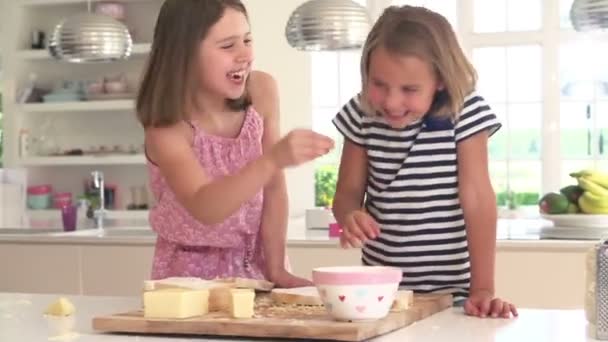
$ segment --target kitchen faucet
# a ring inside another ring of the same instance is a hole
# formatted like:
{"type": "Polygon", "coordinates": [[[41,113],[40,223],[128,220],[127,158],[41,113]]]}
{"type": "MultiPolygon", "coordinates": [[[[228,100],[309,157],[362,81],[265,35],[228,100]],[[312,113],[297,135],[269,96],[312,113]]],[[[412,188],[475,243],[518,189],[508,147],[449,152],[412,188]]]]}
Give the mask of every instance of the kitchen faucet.
{"type": "Polygon", "coordinates": [[[105,190],[104,180],[104,176],[102,172],[96,170],[91,173],[92,178],[94,187],[99,190],[99,208],[94,211],[93,217],[95,221],[97,229],[103,229],[103,222],[106,215],[105,204],[105,198],[104,194],[105,190]]]}

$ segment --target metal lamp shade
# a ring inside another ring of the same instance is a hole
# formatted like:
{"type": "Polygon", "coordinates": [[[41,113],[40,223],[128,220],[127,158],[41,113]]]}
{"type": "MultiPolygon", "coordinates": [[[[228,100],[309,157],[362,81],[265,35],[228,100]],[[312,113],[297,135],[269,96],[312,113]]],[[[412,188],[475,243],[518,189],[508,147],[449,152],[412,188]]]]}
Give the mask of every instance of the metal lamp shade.
{"type": "Polygon", "coordinates": [[[49,44],[49,50],[51,55],[57,59],[76,63],[99,62],[109,62],[128,58],[132,50],[132,38],[126,26],[122,23],[108,16],[89,13],[82,13],[68,18],[59,23],[55,28],[49,44]]]}
{"type": "Polygon", "coordinates": [[[358,49],[363,46],[371,26],[371,20],[366,8],[351,0],[309,0],[298,7],[291,15],[287,23],[285,32],[288,43],[293,47],[299,50],[316,51],[328,51],[358,49]]]}
{"type": "Polygon", "coordinates": [[[608,28],[608,0],[575,0],[572,5],[570,12],[570,18],[574,28],[577,31],[583,31],[604,30],[608,28]]]}

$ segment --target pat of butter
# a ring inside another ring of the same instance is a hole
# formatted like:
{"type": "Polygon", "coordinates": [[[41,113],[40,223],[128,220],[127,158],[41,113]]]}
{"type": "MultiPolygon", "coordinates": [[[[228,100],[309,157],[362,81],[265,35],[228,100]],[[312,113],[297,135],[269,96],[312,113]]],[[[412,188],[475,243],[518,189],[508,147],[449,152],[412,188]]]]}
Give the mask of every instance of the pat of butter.
{"type": "Polygon", "coordinates": [[[71,315],[75,312],[75,308],[73,304],[66,298],[60,297],[57,301],[53,302],[47,309],[44,313],[53,316],[67,316],[71,315]]]}
{"type": "Polygon", "coordinates": [[[145,292],[143,296],[144,306],[144,318],[173,318],[180,319],[200,316],[208,313],[208,307],[209,291],[206,289],[196,290],[172,288],[149,291],[145,292]]]}
{"type": "Polygon", "coordinates": [[[230,313],[233,318],[249,318],[253,317],[254,313],[255,293],[252,289],[230,289],[230,296],[231,302],[230,309],[230,313]]]}
{"type": "Polygon", "coordinates": [[[393,304],[391,308],[391,311],[403,311],[408,309],[413,303],[413,291],[409,290],[399,290],[396,294],[393,304]]]}

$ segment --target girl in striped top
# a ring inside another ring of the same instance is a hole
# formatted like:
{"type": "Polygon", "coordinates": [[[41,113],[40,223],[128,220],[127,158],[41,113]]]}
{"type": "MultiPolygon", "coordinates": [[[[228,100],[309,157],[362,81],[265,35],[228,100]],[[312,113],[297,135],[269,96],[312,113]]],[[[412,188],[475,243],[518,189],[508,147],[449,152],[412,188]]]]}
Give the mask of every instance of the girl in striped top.
{"type": "Polygon", "coordinates": [[[514,305],[495,297],[494,274],[497,214],[495,196],[488,173],[488,138],[501,127],[497,118],[483,98],[475,92],[477,74],[465,56],[448,21],[440,15],[421,7],[393,6],[385,10],[372,29],[364,46],[361,63],[362,91],[345,104],[333,120],[334,125],[345,137],[333,210],[338,223],[342,226],[341,245],[345,247],[362,247],[362,262],[367,265],[384,265],[402,268],[403,274],[402,287],[421,293],[446,292],[453,294],[456,303],[463,303],[466,314],[482,317],[507,317],[518,314],[514,305]]]}

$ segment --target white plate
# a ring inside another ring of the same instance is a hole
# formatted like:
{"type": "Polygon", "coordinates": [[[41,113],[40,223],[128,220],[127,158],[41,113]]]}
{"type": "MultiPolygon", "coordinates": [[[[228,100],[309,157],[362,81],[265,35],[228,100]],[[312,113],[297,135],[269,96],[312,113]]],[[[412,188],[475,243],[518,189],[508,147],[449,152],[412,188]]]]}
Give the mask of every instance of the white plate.
{"type": "Polygon", "coordinates": [[[575,227],[544,227],[540,230],[539,235],[540,239],[555,239],[578,240],[603,240],[608,238],[608,228],[601,229],[601,228],[575,227]]]}
{"type": "Polygon", "coordinates": [[[555,226],[568,227],[601,228],[608,228],[608,215],[579,214],[567,214],[553,215],[541,214],[541,217],[552,222],[555,226]]]}

